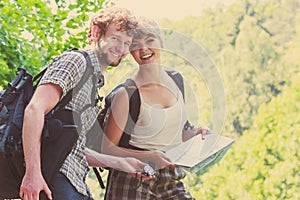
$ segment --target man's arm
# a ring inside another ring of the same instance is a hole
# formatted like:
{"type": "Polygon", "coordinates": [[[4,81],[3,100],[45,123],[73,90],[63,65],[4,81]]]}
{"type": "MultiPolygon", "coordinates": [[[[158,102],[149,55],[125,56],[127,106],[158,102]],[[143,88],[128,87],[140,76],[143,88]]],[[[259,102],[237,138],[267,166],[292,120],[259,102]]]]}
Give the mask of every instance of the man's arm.
{"type": "Polygon", "coordinates": [[[25,109],[23,127],[23,146],[26,166],[26,170],[25,175],[22,182],[20,190],[20,197],[25,200],[38,200],[40,191],[44,190],[48,198],[52,200],[51,192],[48,187],[42,175],[41,168],[40,154],[41,152],[41,136],[44,123],[44,116],[57,104],[61,97],[62,93],[62,89],[57,85],[49,83],[49,84],[42,85],[38,86],[29,104],[25,109]]]}
{"type": "Polygon", "coordinates": [[[92,167],[107,167],[115,169],[126,172],[139,179],[142,178],[142,180],[147,180],[151,179],[155,177],[154,175],[148,176],[142,174],[142,172],[145,166],[148,166],[148,164],[141,161],[135,158],[129,157],[124,157],[126,158],[108,155],[99,153],[93,150],[86,147],[85,152],[88,164],[92,167]]]}
{"type": "Polygon", "coordinates": [[[148,165],[149,164],[140,161],[140,160],[133,158],[128,158],[130,157],[125,158],[108,155],[99,153],[95,151],[88,148],[85,148],[85,152],[86,156],[89,166],[96,167],[108,167],[116,169],[127,172],[128,173],[133,173],[140,172],[142,171],[144,166],[148,165]]]}

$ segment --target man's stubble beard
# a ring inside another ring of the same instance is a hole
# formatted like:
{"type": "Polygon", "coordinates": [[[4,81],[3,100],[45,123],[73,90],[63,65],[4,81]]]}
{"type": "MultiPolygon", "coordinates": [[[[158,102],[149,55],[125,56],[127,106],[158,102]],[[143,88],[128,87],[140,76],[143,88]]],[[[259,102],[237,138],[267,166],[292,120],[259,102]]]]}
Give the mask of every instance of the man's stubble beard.
{"type": "Polygon", "coordinates": [[[96,51],[99,61],[103,66],[104,64],[106,68],[108,66],[117,67],[119,65],[122,59],[120,57],[119,60],[115,61],[109,61],[107,53],[103,53],[103,52],[99,44],[99,42],[96,46],[96,51]]]}
{"type": "Polygon", "coordinates": [[[121,58],[116,61],[109,61],[108,57],[106,53],[99,52],[99,59],[101,59],[101,62],[107,66],[117,67],[120,63],[121,62],[121,58]]]}

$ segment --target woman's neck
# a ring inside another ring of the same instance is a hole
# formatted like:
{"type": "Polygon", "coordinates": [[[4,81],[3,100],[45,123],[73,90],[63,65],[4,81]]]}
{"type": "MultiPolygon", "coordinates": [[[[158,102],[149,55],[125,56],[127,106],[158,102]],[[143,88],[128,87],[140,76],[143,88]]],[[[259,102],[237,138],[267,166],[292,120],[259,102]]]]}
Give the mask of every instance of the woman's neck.
{"type": "Polygon", "coordinates": [[[139,85],[143,85],[151,83],[161,84],[164,82],[164,78],[163,67],[160,65],[154,65],[153,64],[149,65],[139,66],[139,68],[133,79],[134,79],[138,86],[139,85]]]}

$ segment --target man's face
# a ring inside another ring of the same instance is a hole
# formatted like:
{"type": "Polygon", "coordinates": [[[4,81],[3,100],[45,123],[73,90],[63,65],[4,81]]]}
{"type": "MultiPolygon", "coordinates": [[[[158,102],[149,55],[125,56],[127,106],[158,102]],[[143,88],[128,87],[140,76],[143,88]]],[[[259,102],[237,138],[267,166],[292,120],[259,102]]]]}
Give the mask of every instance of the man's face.
{"type": "Polygon", "coordinates": [[[118,27],[113,23],[109,25],[107,30],[104,36],[102,36],[99,43],[100,53],[101,60],[100,61],[102,65],[109,66],[118,66],[122,59],[126,57],[126,56],[129,52],[129,45],[130,47],[132,41],[132,37],[128,35],[126,31],[122,31],[118,30],[118,27]]]}

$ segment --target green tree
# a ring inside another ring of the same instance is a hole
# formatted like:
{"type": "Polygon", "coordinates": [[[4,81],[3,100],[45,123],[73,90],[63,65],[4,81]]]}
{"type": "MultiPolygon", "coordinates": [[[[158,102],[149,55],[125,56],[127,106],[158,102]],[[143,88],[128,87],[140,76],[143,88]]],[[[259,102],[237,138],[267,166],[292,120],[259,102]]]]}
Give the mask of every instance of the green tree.
{"type": "Polygon", "coordinates": [[[8,81],[12,80],[18,67],[22,66],[34,74],[47,65],[52,58],[63,51],[72,47],[80,48],[86,44],[87,34],[86,24],[89,18],[88,16],[89,12],[93,12],[99,10],[110,2],[103,0],[94,1],[88,0],[84,0],[72,1],[71,5],[69,1],[61,0],[51,4],[46,0],[4,0],[0,2],[0,65],[1,69],[0,80],[0,86],[5,86],[8,81]]]}
{"type": "Polygon", "coordinates": [[[199,188],[199,199],[258,199],[299,199],[300,180],[298,175],[300,171],[299,163],[300,159],[300,148],[299,150],[300,140],[299,136],[300,120],[299,114],[300,108],[300,95],[299,80],[295,79],[291,87],[285,89],[283,93],[278,96],[267,104],[261,106],[257,114],[254,118],[254,127],[246,131],[241,138],[236,140],[235,144],[222,161],[201,178],[201,188],[199,188]]]}
{"type": "MultiPolygon", "coordinates": [[[[260,148],[266,141],[255,135],[255,137],[248,136],[244,139],[243,135],[252,132],[257,122],[253,119],[262,104],[267,104],[283,92],[287,85],[290,85],[292,77],[298,77],[300,68],[299,47],[299,4],[298,0],[280,1],[241,1],[226,8],[218,8],[206,10],[200,17],[192,17],[179,21],[174,22],[165,20],[161,22],[162,26],[174,29],[188,35],[192,35],[211,55],[224,80],[227,97],[226,109],[227,113],[223,134],[241,138],[236,141],[237,148],[232,149],[232,155],[227,155],[217,168],[200,177],[199,174],[188,174],[186,182],[197,199],[263,199],[267,196],[264,192],[256,196],[253,194],[261,191],[260,187],[265,183],[263,177],[268,176],[269,168],[265,167],[260,171],[260,165],[255,165],[255,160],[262,163],[261,157],[265,155],[260,148]],[[251,173],[245,170],[245,163],[259,169],[249,169],[251,173]],[[235,164],[222,165],[227,159],[235,164]],[[246,162],[242,156],[250,157],[246,162]],[[239,142],[249,140],[247,144],[239,142]],[[237,153],[241,149],[244,153],[237,153]],[[227,174],[234,174],[229,178],[227,174]],[[254,177],[250,175],[253,171],[254,177]],[[242,149],[247,146],[247,150],[242,149]]],[[[181,63],[181,70],[189,69],[188,63],[181,63]]],[[[186,72],[189,82],[195,81],[191,75],[186,72]]],[[[207,98],[198,103],[205,105],[207,98]]],[[[196,91],[201,91],[202,87],[197,86],[196,91]]],[[[209,112],[203,108],[199,112],[209,112]]],[[[270,189],[275,186],[271,184],[270,189]]]]}
{"type": "MultiPolygon", "coordinates": [[[[299,4],[298,0],[280,1],[271,0],[269,1],[241,1],[232,5],[227,8],[220,6],[204,11],[200,17],[190,17],[183,20],[174,22],[165,20],[161,22],[163,27],[170,28],[191,36],[198,41],[209,54],[215,62],[215,66],[219,69],[224,82],[227,95],[227,100],[226,107],[227,113],[224,131],[226,134],[241,135],[243,131],[249,129],[252,125],[252,116],[256,114],[260,105],[269,101],[280,93],[285,84],[289,83],[290,76],[299,70],[299,63],[297,46],[299,38],[299,23],[296,16],[299,16],[299,4]]],[[[182,69],[188,69],[187,63],[182,63],[182,69]]],[[[208,112],[202,109],[198,112],[208,112]]],[[[172,65],[176,65],[174,58],[172,65]]],[[[206,98],[201,104],[207,102],[206,98]]],[[[192,81],[192,76],[188,78],[192,81]]],[[[208,117],[211,115],[204,115],[208,117]]]]}
{"type": "MultiPolygon", "coordinates": [[[[6,87],[8,82],[13,79],[18,67],[24,67],[31,73],[36,74],[51,61],[53,57],[58,55],[65,50],[73,47],[82,48],[87,44],[87,28],[90,13],[97,11],[105,6],[109,6],[113,3],[105,0],[99,0],[95,1],[89,0],[78,0],[74,1],[58,0],[54,1],[44,0],[2,0],[0,4],[0,89],[6,87]]],[[[88,181],[93,189],[98,185],[92,173],[88,181]]],[[[94,196],[97,199],[102,199],[101,193],[105,192],[99,188],[94,196]]]]}

